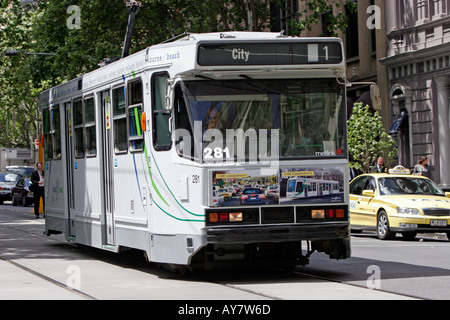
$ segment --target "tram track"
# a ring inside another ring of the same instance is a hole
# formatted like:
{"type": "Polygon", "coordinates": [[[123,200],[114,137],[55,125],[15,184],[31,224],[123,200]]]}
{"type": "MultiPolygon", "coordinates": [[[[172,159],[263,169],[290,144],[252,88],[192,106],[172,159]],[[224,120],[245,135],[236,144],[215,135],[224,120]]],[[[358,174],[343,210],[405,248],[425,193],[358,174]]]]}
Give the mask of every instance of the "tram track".
{"type": "MultiPolygon", "coordinates": [[[[48,237],[35,230],[28,230],[22,226],[12,225],[7,224],[0,225],[0,229],[8,229],[16,233],[24,234],[26,238],[37,238],[66,245],[77,249],[80,254],[84,256],[93,257],[99,260],[119,266],[138,270],[142,270],[146,273],[156,275],[160,278],[168,280],[173,280],[190,283],[205,282],[229,289],[252,295],[255,299],[282,300],[281,298],[275,295],[265,293],[240,286],[233,281],[221,280],[217,280],[216,271],[203,272],[189,272],[185,274],[167,270],[157,264],[147,262],[139,252],[132,250],[118,254],[108,252],[71,243],[57,237],[48,237]]],[[[53,277],[44,271],[40,271],[34,264],[26,264],[17,259],[9,257],[7,253],[0,253],[0,260],[4,261],[17,268],[50,284],[76,294],[82,299],[91,300],[102,300],[98,296],[79,289],[69,288],[67,284],[53,277]]],[[[230,275],[230,271],[226,271],[226,275],[230,275]]],[[[262,278],[266,277],[262,273],[262,278]]]]}
{"type": "MultiPolygon", "coordinates": [[[[8,258],[6,254],[0,254],[0,260],[5,262],[29,274],[47,282],[50,284],[79,295],[81,298],[89,300],[96,300],[98,299],[86,293],[75,288],[69,288],[66,284],[59,281],[38,271],[36,268],[32,268],[25,265],[10,258],[8,258]]],[[[43,239],[65,244],[65,245],[76,246],[60,239],[56,238],[47,237],[44,235],[37,232],[26,230],[22,228],[4,223],[6,224],[0,225],[0,230],[4,229],[8,229],[28,235],[33,238],[37,237],[43,239]]]]}
{"type": "Polygon", "coordinates": [[[75,293],[84,299],[91,300],[98,300],[98,299],[86,293],[81,291],[74,288],[70,288],[65,284],[58,281],[39,272],[14,261],[0,256],[0,260],[4,261],[28,273],[41,279],[46,281],[51,284],[59,287],[69,291],[75,293]]]}

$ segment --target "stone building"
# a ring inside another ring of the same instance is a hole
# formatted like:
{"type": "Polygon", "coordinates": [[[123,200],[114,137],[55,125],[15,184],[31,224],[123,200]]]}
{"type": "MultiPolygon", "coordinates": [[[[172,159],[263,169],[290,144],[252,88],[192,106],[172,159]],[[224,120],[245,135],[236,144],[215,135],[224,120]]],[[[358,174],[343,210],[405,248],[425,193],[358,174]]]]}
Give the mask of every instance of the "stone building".
{"type": "Polygon", "coordinates": [[[406,167],[413,167],[421,156],[428,157],[434,181],[438,183],[445,189],[450,189],[450,127],[449,106],[450,84],[450,0],[385,0],[386,14],[387,56],[380,61],[388,69],[388,83],[389,101],[388,108],[391,120],[390,133],[398,142],[398,162],[406,167]]]}

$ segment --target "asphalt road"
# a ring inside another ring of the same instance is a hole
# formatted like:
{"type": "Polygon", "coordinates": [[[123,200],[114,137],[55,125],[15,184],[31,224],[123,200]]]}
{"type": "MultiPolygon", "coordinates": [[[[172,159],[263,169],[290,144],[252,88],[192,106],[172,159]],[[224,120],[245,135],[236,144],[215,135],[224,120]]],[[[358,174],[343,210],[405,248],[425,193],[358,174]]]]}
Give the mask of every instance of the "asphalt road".
{"type": "Polygon", "coordinates": [[[146,262],[140,253],[132,251],[124,254],[118,254],[82,247],[66,242],[62,236],[43,236],[44,219],[35,219],[31,208],[14,207],[7,203],[0,207],[0,299],[85,300],[131,299],[142,300],[207,300],[230,301],[319,300],[326,299],[359,300],[450,299],[450,243],[442,234],[420,237],[414,241],[403,241],[400,236],[394,241],[380,241],[372,234],[352,235],[352,258],[340,261],[330,260],[328,256],[318,253],[313,254],[309,266],[298,267],[292,273],[281,270],[247,270],[213,271],[183,275],[166,271],[146,262]]]}

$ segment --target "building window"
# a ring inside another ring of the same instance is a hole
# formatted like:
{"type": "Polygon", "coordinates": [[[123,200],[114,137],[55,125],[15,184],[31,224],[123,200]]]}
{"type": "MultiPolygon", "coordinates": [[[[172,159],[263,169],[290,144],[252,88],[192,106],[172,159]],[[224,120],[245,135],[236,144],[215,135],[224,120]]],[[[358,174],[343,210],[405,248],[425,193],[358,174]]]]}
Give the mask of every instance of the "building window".
{"type": "MultiPolygon", "coordinates": [[[[371,31],[371,47],[372,53],[375,53],[377,48],[376,47],[376,28],[372,28],[371,31]]],[[[370,3],[372,7],[374,4],[374,0],[371,0],[370,3]]]]}
{"type": "Polygon", "coordinates": [[[345,7],[346,15],[348,19],[348,25],[345,36],[346,42],[346,54],[347,58],[353,58],[359,56],[359,52],[358,29],[358,16],[357,10],[352,10],[348,4],[345,7]]]}
{"type": "Polygon", "coordinates": [[[271,2],[271,15],[274,22],[273,23],[272,32],[280,32],[284,30],[284,34],[289,35],[295,35],[294,31],[290,25],[290,20],[296,20],[298,14],[299,8],[297,0],[285,0],[275,4],[271,2]]]}

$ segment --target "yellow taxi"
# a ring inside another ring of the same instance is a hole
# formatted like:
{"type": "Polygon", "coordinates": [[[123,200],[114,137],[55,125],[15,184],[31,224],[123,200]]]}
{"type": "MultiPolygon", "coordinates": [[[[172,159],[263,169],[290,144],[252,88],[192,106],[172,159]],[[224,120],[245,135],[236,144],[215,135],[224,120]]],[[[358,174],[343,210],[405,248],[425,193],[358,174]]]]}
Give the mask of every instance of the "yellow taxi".
{"type": "Polygon", "coordinates": [[[409,170],[401,166],[397,166],[388,173],[373,173],[360,175],[350,182],[350,222],[352,231],[363,230],[375,230],[379,238],[383,240],[393,238],[397,232],[401,233],[405,239],[414,239],[417,233],[429,233],[442,232],[447,234],[448,239],[450,239],[450,192],[444,192],[432,181],[425,177],[410,174],[409,170]]]}
{"type": "Polygon", "coordinates": [[[223,188],[219,190],[219,194],[223,196],[225,200],[231,200],[232,198],[232,190],[229,188],[223,188]]]}

